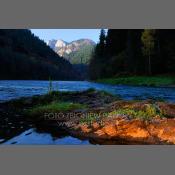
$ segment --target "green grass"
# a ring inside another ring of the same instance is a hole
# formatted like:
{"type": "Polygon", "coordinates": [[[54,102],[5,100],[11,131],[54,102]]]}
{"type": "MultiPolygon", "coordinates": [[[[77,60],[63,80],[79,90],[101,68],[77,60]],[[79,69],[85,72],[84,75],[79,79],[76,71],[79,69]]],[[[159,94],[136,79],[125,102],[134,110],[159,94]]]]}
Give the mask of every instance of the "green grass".
{"type": "Polygon", "coordinates": [[[124,77],[110,78],[102,79],[98,79],[97,82],[102,83],[115,85],[119,84],[126,85],[130,85],[147,86],[164,86],[175,85],[175,77],[158,76],[135,76],[131,77],[124,77]]]}
{"type": "Polygon", "coordinates": [[[34,107],[31,109],[27,110],[26,114],[30,116],[40,116],[44,114],[45,113],[51,113],[62,112],[66,112],[78,109],[85,109],[86,107],[86,105],[83,105],[78,103],[62,102],[52,102],[52,103],[45,105],[38,106],[34,107]]]}
{"type": "Polygon", "coordinates": [[[162,116],[164,116],[161,110],[158,109],[155,105],[151,104],[147,104],[145,107],[145,109],[139,110],[138,109],[126,108],[119,109],[111,112],[110,115],[114,116],[117,115],[124,115],[134,118],[142,119],[147,120],[151,119],[156,116],[164,117],[162,116]]]}

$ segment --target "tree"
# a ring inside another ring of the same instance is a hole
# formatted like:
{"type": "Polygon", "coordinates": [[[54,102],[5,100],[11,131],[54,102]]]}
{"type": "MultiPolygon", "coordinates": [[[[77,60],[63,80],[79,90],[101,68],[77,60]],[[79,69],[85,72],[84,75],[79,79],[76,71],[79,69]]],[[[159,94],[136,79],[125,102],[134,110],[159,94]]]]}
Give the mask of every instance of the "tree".
{"type": "Polygon", "coordinates": [[[127,36],[128,30],[126,29],[109,29],[107,33],[106,40],[106,51],[108,56],[114,56],[121,53],[125,48],[126,50],[127,36]]]}
{"type": "Polygon", "coordinates": [[[125,66],[126,72],[134,74],[137,74],[144,73],[142,53],[142,49],[141,36],[143,30],[142,29],[138,29],[132,30],[134,29],[130,29],[128,30],[127,43],[127,54],[125,66]]]}
{"type": "Polygon", "coordinates": [[[98,56],[100,57],[104,56],[105,50],[106,39],[105,30],[103,29],[101,29],[99,38],[99,42],[96,47],[96,51],[95,51],[98,56]]]}
{"type": "Polygon", "coordinates": [[[160,29],[156,30],[156,32],[157,37],[156,39],[157,47],[157,53],[158,57],[155,64],[156,69],[158,69],[156,73],[163,73],[174,74],[175,72],[175,31],[174,29],[168,30],[170,29],[160,29]]]}
{"type": "Polygon", "coordinates": [[[32,34],[30,30],[24,29],[0,29],[0,63],[1,61],[0,68],[0,79],[42,79],[47,81],[50,76],[52,79],[63,79],[61,80],[70,79],[76,79],[77,73],[69,62],[63,58],[59,56],[44,42],[37,37],[32,34]]]}
{"type": "Polygon", "coordinates": [[[164,30],[156,29],[158,30],[148,29],[140,29],[134,30],[129,29],[125,30],[119,29],[109,29],[105,40],[104,37],[103,32],[101,32],[100,42],[97,45],[94,52],[93,58],[91,61],[90,68],[93,68],[91,73],[94,79],[103,78],[113,77],[121,75],[146,75],[144,74],[153,75],[164,74],[175,75],[175,30],[164,30]],[[98,52],[101,50],[98,48],[104,48],[102,52],[98,52]]]}
{"type": "Polygon", "coordinates": [[[155,30],[149,29],[145,29],[142,34],[141,38],[143,45],[143,55],[147,56],[148,58],[148,74],[150,75],[152,74],[151,63],[151,55],[152,55],[154,51],[155,41],[154,34],[155,36],[155,30]]]}

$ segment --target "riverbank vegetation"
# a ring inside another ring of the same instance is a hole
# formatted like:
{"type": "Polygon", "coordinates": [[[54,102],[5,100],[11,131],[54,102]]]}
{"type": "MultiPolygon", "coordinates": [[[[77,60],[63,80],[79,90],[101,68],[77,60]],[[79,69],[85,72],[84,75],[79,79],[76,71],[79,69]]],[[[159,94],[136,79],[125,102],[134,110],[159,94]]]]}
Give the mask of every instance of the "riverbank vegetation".
{"type": "Polygon", "coordinates": [[[145,86],[171,86],[169,87],[175,86],[175,77],[171,76],[128,76],[125,76],[121,77],[111,78],[97,79],[96,82],[108,84],[115,85],[128,85],[145,86]]]}
{"type": "Polygon", "coordinates": [[[155,117],[157,116],[162,117],[164,117],[163,113],[160,108],[159,110],[158,104],[157,106],[155,103],[146,103],[144,104],[146,105],[141,108],[134,108],[132,105],[122,108],[112,111],[109,115],[117,115],[122,116],[120,115],[128,116],[132,118],[148,120],[150,120],[155,117]]]}

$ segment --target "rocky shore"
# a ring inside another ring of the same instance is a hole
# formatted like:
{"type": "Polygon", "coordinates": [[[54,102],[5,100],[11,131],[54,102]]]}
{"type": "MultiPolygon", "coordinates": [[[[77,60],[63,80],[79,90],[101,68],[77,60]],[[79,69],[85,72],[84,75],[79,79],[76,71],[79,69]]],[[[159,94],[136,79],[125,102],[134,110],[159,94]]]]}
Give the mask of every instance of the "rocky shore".
{"type": "Polygon", "coordinates": [[[88,138],[92,143],[103,144],[175,144],[175,105],[159,102],[154,103],[150,101],[134,102],[128,102],[118,101],[108,105],[105,109],[109,112],[107,116],[99,118],[96,121],[95,119],[89,122],[82,123],[80,118],[79,123],[73,123],[70,128],[69,122],[71,121],[66,122],[68,131],[74,136],[82,138],[88,138]],[[156,104],[164,115],[163,116],[159,115],[151,116],[150,118],[146,119],[140,117],[134,118],[127,114],[118,114],[113,112],[114,109],[125,108],[130,108],[138,110],[142,110],[150,104],[156,104]]]}
{"type": "Polygon", "coordinates": [[[55,92],[45,95],[19,99],[0,104],[1,115],[0,124],[1,122],[0,137],[3,138],[2,142],[27,129],[33,127],[41,127],[49,133],[49,128],[56,130],[60,130],[64,131],[70,135],[76,137],[83,139],[87,139],[94,144],[175,144],[175,104],[171,104],[164,102],[160,102],[151,100],[139,101],[125,101],[116,96],[114,96],[103,91],[98,91],[92,89],[82,92],[55,92]]]}

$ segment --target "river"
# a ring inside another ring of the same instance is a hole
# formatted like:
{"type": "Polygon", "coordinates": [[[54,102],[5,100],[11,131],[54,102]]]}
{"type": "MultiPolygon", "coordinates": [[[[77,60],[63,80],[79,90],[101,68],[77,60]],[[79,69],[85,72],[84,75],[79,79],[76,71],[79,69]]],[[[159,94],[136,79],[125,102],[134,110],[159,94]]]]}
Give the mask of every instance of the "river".
{"type": "MultiPolygon", "coordinates": [[[[165,100],[171,102],[175,102],[175,88],[157,87],[143,87],[133,86],[115,85],[115,86],[97,83],[85,81],[53,81],[53,88],[54,90],[65,91],[80,91],[85,90],[89,88],[94,88],[98,90],[104,90],[113,94],[119,95],[124,99],[130,100],[131,99],[146,99],[151,98],[165,100]]],[[[24,81],[20,80],[16,81],[12,81],[0,81],[0,102],[9,100],[22,97],[26,97],[36,95],[44,94],[48,92],[49,82],[47,81],[24,81]]]]}

